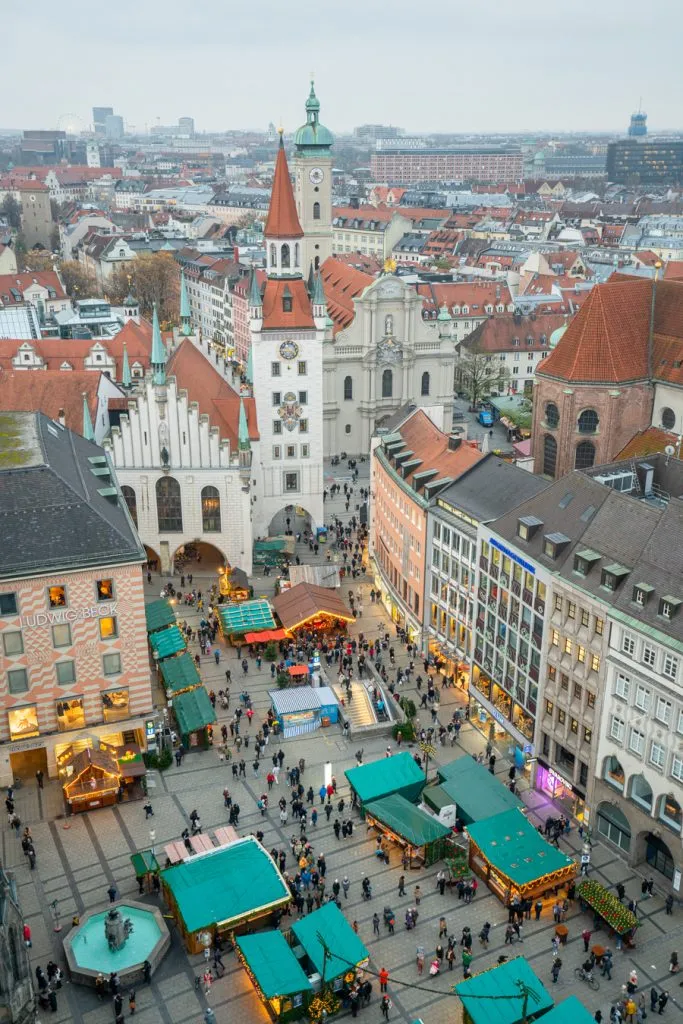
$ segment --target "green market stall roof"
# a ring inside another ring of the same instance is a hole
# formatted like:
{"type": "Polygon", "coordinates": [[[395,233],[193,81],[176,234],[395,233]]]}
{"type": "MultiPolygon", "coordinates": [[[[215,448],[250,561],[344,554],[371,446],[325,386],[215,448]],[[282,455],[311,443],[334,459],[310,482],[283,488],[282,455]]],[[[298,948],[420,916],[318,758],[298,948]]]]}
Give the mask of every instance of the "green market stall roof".
{"type": "Polygon", "coordinates": [[[405,751],[388,758],[383,757],[375,761],[346,770],[344,774],[363,805],[371,801],[377,800],[396,792],[400,792],[408,799],[417,799],[425,783],[424,772],[416,763],[411,754],[405,751]]]}
{"type": "Polygon", "coordinates": [[[324,967],[325,983],[331,980],[369,959],[369,952],[334,902],[328,902],[312,913],[294,923],[291,930],[313,964],[317,972],[322,976],[324,967]],[[325,951],[320,940],[320,935],[327,946],[329,955],[325,964],[325,951]]]}
{"type": "Polygon", "coordinates": [[[158,873],[160,866],[155,855],[149,850],[144,850],[131,855],[130,859],[137,879],[151,873],[158,873]]]}
{"type": "Polygon", "coordinates": [[[594,1024],[594,1018],[580,1002],[576,996],[572,995],[555,1006],[548,1013],[543,1015],[543,1024],[594,1024]]]}
{"type": "Polygon", "coordinates": [[[608,890],[599,882],[587,879],[580,882],[576,889],[577,897],[586,903],[609,924],[616,933],[623,935],[639,926],[637,917],[623,905],[616,895],[608,890]]]}
{"type": "Polygon", "coordinates": [[[527,1019],[539,1016],[553,1007],[553,1000],[524,957],[516,957],[501,965],[496,966],[455,985],[455,990],[474,1024],[519,1024],[523,1019],[524,1001],[519,985],[525,985],[533,994],[529,996],[527,1007],[527,1019]]]}
{"type": "Polygon", "coordinates": [[[421,798],[423,802],[437,814],[446,807],[451,806],[455,803],[454,799],[446,791],[442,785],[431,785],[424,788],[421,798]]]}
{"type": "Polygon", "coordinates": [[[219,924],[234,922],[279,906],[284,906],[292,896],[269,854],[254,837],[248,836],[228,845],[196,855],[162,872],[161,879],[172,895],[189,934],[219,924]]]}
{"type": "Polygon", "coordinates": [[[202,729],[216,721],[216,714],[205,688],[201,686],[180,694],[173,699],[173,707],[180,734],[184,736],[202,729]]]}
{"type": "Polygon", "coordinates": [[[365,813],[385,825],[394,833],[403,838],[413,847],[422,847],[451,835],[451,830],[432,816],[421,810],[399,793],[395,793],[378,800],[364,804],[365,813]]]}
{"type": "Polygon", "coordinates": [[[176,620],[174,610],[167,600],[161,599],[150,603],[145,606],[146,627],[149,634],[158,630],[174,624],[176,620]]]}
{"type": "Polygon", "coordinates": [[[221,605],[218,609],[225,635],[242,634],[252,631],[270,629],[275,629],[275,622],[269,602],[263,598],[232,605],[221,605]]]}
{"type": "Polygon", "coordinates": [[[311,990],[311,984],[281,931],[267,931],[256,934],[237,937],[235,941],[247,965],[265,998],[269,999],[311,990]]]}
{"type": "Polygon", "coordinates": [[[159,666],[165,689],[178,693],[200,686],[202,682],[192,656],[186,651],[178,657],[163,661],[159,666]]]}
{"type": "Polygon", "coordinates": [[[172,656],[186,649],[185,641],[177,624],[163,629],[149,635],[149,641],[153,651],[157,654],[159,660],[172,656]]]}
{"type": "Polygon", "coordinates": [[[470,839],[479,849],[491,866],[515,885],[521,887],[529,884],[542,877],[567,868],[574,864],[573,860],[544,839],[520,811],[513,809],[472,824],[468,828],[470,839]]]}
{"type": "Polygon", "coordinates": [[[442,787],[451,798],[457,809],[457,815],[467,824],[491,817],[514,808],[524,809],[523,802],[483,766],[469,756],[463,756],[437,769],[442,787]]]}

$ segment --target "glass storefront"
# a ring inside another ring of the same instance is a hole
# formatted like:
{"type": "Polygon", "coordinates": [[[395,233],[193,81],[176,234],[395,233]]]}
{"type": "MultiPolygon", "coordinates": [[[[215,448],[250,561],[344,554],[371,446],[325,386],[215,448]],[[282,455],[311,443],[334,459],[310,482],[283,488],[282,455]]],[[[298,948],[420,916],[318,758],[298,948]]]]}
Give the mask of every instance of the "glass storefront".
{"type": "Polygon", "coordinates": [[[581,794],[579,790],[575,788],[571,782],[539,758],[536,774],[536,788],[545,793],[564,810],[567,815],[574,817],[579,821],[584,821],[585,815],[585,794],[581,794]]]}
{"type": "Polygon", "coordinates": [[[14,741],[39,736],[39,729],[37,711],[37,705],[27,705],[17,708],[8,710],[8,719],[10,739],[14,741]]]}

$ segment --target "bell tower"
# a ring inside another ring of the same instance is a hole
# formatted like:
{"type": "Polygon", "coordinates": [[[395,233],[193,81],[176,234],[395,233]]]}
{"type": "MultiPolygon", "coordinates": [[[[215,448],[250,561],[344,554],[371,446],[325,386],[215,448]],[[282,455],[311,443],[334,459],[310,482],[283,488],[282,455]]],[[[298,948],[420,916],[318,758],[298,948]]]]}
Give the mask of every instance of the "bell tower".
{"type": "Polygon", "coordinates": [[[306,123],[297,130],[294,137],[295,149],[294,163],[295,179],[295,195],[298,214],[304,234],[302,249],[302,268],[305,276],[312,267],[315,272],[332,253],[332,155],[333,135],[319,120],[320,103],[311,80],[310,92],[306,104],[306,123]]]}

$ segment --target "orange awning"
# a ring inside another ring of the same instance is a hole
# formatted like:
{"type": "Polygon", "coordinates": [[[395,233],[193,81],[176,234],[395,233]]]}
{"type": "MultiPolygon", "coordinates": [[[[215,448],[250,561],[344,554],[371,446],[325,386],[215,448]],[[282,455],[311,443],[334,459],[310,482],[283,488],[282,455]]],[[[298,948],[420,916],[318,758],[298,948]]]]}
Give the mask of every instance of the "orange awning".
{"type": "Polygon", "coordinates": [[[306,666],[302,665],[294,665],[289,667],[288,672],[291,676],[300,676],[307,675],[309,670],[306,666]]]}
{"type": "Polygon", "coordinates": [[[277,641],[286,638],[286,631],[283,629],[277,629],[273,630],[266,630],[251,632],[245,634],[245,643],[251,643],[277,641]]]}

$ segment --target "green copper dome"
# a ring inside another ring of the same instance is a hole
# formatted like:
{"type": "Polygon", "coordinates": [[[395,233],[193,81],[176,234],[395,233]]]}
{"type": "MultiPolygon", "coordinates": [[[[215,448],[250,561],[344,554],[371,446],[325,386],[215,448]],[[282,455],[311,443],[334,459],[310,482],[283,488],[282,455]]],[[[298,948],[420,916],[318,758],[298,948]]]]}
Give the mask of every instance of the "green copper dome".
{"type": "Polygon", "coordinates": [[[550,336],[549,343],[549,347],[552,351],[556,347],[566,331],[568,327],[568,323],[565,320],[565,323],[553,331],[550,336]]]}
{"type": "Polygon", "coordinates": [[[294,141],[298,150],[311,150],[318,153],[321,149],[328,149],[332,146],[334,141],[332,133],[319,122],[320,103],[316,95],[313,81],[311,81],[311,88],[306,104],[307,122],[295,132],[294,141]]]}
{"type": "Polygon", "coordinates": [[[437,321],[450,321],[452,318],[448,310],[446,303],[444,302],[440,308],[439,312],[437,316],[437,321]]]}

